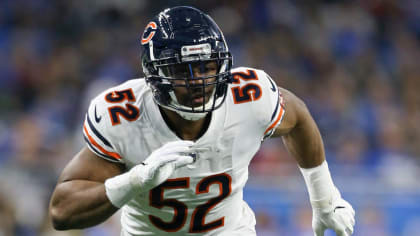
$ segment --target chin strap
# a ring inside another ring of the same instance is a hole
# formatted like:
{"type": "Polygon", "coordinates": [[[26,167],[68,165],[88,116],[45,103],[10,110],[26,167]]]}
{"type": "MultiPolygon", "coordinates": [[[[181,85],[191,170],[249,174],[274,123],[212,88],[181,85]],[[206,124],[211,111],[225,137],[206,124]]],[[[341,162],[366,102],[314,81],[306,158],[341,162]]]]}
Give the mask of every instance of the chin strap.
{"type": "Polygon", "coordinates": [[[187,120],[194,121],[200,120],[201,119],[205,117],[208,113],[209,112],[198,113],[186,112],[180,111],[171,107],[167,106],[161,106],[167,109],[171,110],[175,112],[183,118],[187,120]]]}
{"type": "Polygon", "coordinates": [[[194,121],[199,120],[203,118],[207,115],[207,111],[206,113],[192,113],[186,112],[175,110],[175,112],[185,119],[187,120],[194,121]]]}

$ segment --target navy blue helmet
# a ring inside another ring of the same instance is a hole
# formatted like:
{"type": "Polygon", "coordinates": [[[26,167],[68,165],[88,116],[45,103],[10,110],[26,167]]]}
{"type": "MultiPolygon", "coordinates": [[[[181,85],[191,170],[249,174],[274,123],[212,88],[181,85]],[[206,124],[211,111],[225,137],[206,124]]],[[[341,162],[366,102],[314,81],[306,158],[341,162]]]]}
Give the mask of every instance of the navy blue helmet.
{"type": "Polygon", "coordinates": [[[185,6],[180,6],[166,9],[161,12],[148,23],[141,38],[142,50],[142,64],[147,83],[151,87],[155,101],[161,106],[176,111],[185,118],[193,120],[197,119],[221,106],[226,97],[227,85],[231,80],[230,70],[232,66],[232,57],[229,51],[223,35],[216,23],[206,14],[196,8],[185,6]],[[209,63],[217,66],[217,73],[200,77],[194,76],[193,68],[205,71],[209,63]],[[180,102],[174,91],[178,86],[188,91],[188,99],[180,102]],[[203,97],[197,105],[197,96],[203,97]]]}

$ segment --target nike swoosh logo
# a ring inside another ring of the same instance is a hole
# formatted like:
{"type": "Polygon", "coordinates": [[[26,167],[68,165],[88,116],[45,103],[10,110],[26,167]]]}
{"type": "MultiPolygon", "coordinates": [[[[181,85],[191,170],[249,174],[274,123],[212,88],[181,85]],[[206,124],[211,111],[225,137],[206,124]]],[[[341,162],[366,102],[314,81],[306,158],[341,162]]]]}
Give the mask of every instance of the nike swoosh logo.
{"type": "Polygon", "coordinates": [[[335,206],[334,213],[336,209],[342,209],[346,207],[343,206],[337,206],[336,208],[335,206]]]}
{"type": "Polygon", "coordinates": [[[273,82],[271,77],[267,75],[268,78],[271,84],[271,88],[270,89],[274,92],[276,92],[276,88],[274,84],[274,82],[273,82]]]}
{"type": "Polygon", "coordinates": [[[96,110],[96,106],[95,105],[94,114],[96,123],[99,123],[100,122],[102,117],[100,115],[98,118],[96,110]]]}

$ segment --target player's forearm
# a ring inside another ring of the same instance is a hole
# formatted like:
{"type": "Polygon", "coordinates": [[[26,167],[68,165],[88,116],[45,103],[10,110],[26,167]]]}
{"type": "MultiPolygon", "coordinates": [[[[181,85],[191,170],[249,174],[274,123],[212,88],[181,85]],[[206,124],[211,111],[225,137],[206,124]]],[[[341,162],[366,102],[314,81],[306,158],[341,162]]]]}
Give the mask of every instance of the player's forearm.
{"type": "Polygon", "coordinates": [[[115,213],[118,209],[110,203],[105,193],[105,188],[103,183],[83,180],[73,180],[71,181],[63,182],[57,185],[51,200],[50,207],[50,213],[54,228],[58,230],[76,229],[89,227],[101,223],[115,213]]]}

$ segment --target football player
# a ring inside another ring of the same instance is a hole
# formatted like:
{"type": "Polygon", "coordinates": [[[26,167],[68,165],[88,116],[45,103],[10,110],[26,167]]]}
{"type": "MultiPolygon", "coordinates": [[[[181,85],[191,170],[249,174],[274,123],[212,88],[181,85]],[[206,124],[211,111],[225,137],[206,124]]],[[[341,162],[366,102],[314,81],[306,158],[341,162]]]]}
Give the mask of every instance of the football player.
{"type": "Polygon", "coordinates": [[[313,228],[316,236],[324,235],[324,229],[331,228],[340,236],[352,235],[355,213],[351,205],[343,199],[332,181],[325,157],[322,139],[316,125],[304,103],[292,93],[280,87],[262,70],[244,67],[232,69],[232,57],[221,31],[214,21],[207,15],[194,7],[181,6],[164,10],[148,23],[141,38],[143,67],[145,78],[131,80],[105,91],[93,99],[86,115],[83,131],[87,145],[69,163],[62,172],[50,201],[50,212],[54,227],[59,230],[90,227],[101,223],[121,208],[122,235],[256,235],[254,213],[243,199],[243,188],[247,181],[249,163],[260,147],[262,140],[271,136],[282,136],[286,147],[297,162],[305,180],[313,210],[313,228]]]}

